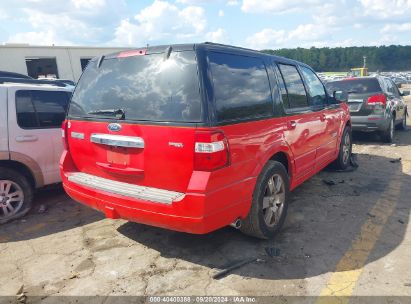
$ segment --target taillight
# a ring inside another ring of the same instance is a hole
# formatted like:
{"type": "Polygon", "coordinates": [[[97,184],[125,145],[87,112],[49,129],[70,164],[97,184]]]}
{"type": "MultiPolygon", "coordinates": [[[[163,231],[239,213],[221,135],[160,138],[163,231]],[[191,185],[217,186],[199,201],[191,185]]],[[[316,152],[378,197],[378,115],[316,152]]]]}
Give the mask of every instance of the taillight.
{"type": "Polygon", "coordinates": [[[378,95],[373,95],[368,98],[367,103],[370,105],[380,105],[384,107],[385,107],[387,102],[387,98],[386,98],[385,94],[376,94],[378,95]]]}
{"type": "Polygon", "coordinates": [[[62,137],[63,145],[65,150],[68,150],[68,121],[66,120],[64,120],[62,124],[61,133],[62,131],[62,137]]]}
{"type": "Polygon", "coordinates": [[[224,134],[220,131],[200,131],[195,134],[195,140],[194,171],[213,171],[226,166],[229,164],[229,155],[228,142],[224,134]]]}

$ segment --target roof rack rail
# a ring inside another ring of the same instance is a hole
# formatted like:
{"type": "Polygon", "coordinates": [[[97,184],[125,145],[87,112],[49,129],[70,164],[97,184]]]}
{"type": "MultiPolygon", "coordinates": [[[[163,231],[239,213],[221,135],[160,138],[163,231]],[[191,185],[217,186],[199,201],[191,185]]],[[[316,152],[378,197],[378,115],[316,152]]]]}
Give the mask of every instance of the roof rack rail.
{"type": "Polygon", "coordinates": [[[249,48],[248,48],[237,46],[230,45],[219,43],[210,42],[206,41],[205,43],[204,41],[204,44],[220,46],[228,47],[232,48],[245,50],[250,51],[261,53],[261,51],[249,48]]]}
{"type": "Polygon", "coordinates": [[[0,77],[0,84],[9,83],[13,83],[32,84],[45,84],[52,85],[60,87],[67,87],[67,84],[61,81],[57,80],[48,80],[28,79],[17,78],[7,77],[0,77]]]}

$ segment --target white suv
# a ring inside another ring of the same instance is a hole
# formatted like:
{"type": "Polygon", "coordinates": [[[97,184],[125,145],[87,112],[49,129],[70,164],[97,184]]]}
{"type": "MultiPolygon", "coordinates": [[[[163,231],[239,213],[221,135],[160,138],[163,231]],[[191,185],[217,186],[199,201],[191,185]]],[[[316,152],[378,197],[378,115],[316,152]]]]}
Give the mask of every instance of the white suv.
{"type": "Polygon", "coordinates": [[[0,79],[0,224],[22,216],[30,210],[34,189],[47,185],[60,182],[59,167],[59,159],[63,149],[61,138],[61,126],[73,88],[62,84],[52,84],[39,81],[9,80],[0,79]]]}

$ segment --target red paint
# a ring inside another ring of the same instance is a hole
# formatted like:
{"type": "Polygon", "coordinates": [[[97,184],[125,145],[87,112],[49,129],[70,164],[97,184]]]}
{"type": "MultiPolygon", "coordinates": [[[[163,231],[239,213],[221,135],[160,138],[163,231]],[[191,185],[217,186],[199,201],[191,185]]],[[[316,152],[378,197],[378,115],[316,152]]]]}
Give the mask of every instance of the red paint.
{"type": "Polygon", "coordinates": [[[68,137],[69,150],[64,152],[60,164],[64,188],[71,197],[80,202],[101,211],[111,218],[122,218],[132,221],[165,228],[192,233],[206,233],[227,225],[239,218],[245,218],[248,214],[257,177],[268,160],[278,153],[284,153],[288,161],[291,190],[302,183],[337,158],[342,131],[349,119],[349,110],[344,103],[339,108],[307,114],[262,120],[210,128],[202,127],[183,127],[131,124],[121,123],[122,131],[114,133],[108,130],[106,122],[95,122],[70,120],[70,132],[84,133],[84,140],[68,137]],[[182,192],[184,196],[170,205],[134,199],[81,186],[68,181],[67,174],[77,171],[132,184],[182,192]],[[142,137],[145,143],[144,149],[123,148],[115,153],[124,153],[124,158],[116,155],[111,163],[107,160],[113,159],[113,151],[107,146],[91,143],[89,139],[92,133],[112,134],[142,137]],[[217,143],[224,143],[215,145],[217,151],[210,153],[196,153],[196,143],[217,143]],[[127,158],[125,164],[120,162],[127,158]]]}
{"type": "Polygon", "coordinates": [[[120,52],[117,56],[117,58],[124,58],[128,57],[137,56],[146,55],[147,51],[147,49],[140,49],[138,50],[133,50],[120,52]]]}

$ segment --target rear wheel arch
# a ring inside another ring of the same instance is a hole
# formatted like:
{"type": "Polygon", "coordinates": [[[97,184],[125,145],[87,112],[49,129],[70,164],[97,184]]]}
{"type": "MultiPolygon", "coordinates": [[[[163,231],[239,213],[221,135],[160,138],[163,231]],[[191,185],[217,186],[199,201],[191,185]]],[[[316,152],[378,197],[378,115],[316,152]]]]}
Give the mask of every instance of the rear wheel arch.
{"type": "Polygon", "coordinates": [[[290,173],[291,166],[291,162],[288,154],[282,151],[276,153],[268,160],[271,161],[277,161],[283,164],[289,176],[291,177],[291,171],[290,173]]]}
{"type": "Polygon", "coordinates": [[[29,182],[33,189],[37,187],[37,183],[34,176],[33,172],[25,164],[12,160],[0,160],[0,168],[5,168],[16,171],[17,172],[25,176],[29,182]]]}

